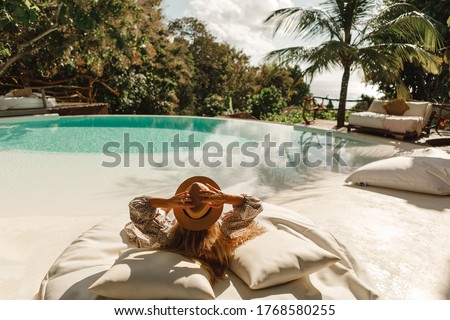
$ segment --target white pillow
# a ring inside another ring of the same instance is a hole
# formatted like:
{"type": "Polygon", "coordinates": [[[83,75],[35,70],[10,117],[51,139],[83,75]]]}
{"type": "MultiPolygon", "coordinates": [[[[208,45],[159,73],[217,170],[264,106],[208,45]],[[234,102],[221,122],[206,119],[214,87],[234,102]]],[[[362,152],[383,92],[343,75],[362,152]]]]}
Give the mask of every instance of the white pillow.
{"type": "Polygon", "coordinates": [[[387,114],[386,109],[383,108],[383,106],[389,101],[379,100],[375,100],[377,99],[373,100],[368,110],[368,112],[371,112],[383,114],[387,114]]]}
{"type": "Polygon", "coordinates": [[[392,158],[376,161],[366,165],[358,169],[349,176],[345,181],[358,184],[382,187],[425,193],[440,195],[450,195],[450,159],[427,157],[408,157],[400,156],[392,158]]]}
{"type": "Polygon", "coordinates": [[[260,289],[282,284],[308,275],[332,264],[340,259],[307,239],[298,237],[281,230],[273,230],[265,233],[253,239],[248,241],[236,249],[229,268],[240,277],[251,289],[260,289]]]}
{"type": "Polygon", "coordinates": [[[98,295],[111,298],[132,300],[141,299],[216,299],[210,283],[208,273],[197,263],[179,254],[166,251],[160,251],[145,249],[129,249],[120,255],[118,259],[109,270],[96,281],[89,289],[98,295]]]}
{"type": "Polygon", "coordinates": [[[425,118],[427,106],[428,106],[428,102],[407,102],[407,104],[409,107],[409,109],[404,112],[403,115],[404,116],[415,116],[425,118]]]}

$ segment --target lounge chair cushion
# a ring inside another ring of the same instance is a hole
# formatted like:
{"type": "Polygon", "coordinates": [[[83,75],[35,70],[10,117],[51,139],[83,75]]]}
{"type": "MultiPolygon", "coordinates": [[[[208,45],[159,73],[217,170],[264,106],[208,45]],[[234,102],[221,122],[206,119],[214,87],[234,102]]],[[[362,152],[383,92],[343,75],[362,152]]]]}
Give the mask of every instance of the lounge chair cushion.
{"type": "Polygon", "coordinates": [[[378,129],[385,129],[385,120],[387,116],[386,114],[382,113],[378,113],[367,111],[369,112],[360,112],[354,113],[349,116],[349,122],[351,125],[364,127],[368,127],[378,129]]]}
{"type": "Polygon", "coordinates": [[[409,109],[404,112],[403,116],[421,117],[425,119],[426,118],[426,114],[427,108],[429,104],[428,102],[416,102],[408,101],[407,104],[409,108],[409,109]]]}
{"type": "Polygon", "coordinates": [[[400,116],[404,114],[409,108],[409,107],[404,100],[400,99],[396,99],[391,101],[390,101],[383,105],[383,107],[386,111],[387,114],[391,115],[400,116]]]}
{"type": "Polygon", "coordinates": [[[252,289],[262,289],[286,283],[306,276],[321,269],[329,266],[339,260],[336,256],[323,249],[302,235],[294,235],[282,230],[275,230],[266,233],[245,243],[236,250],[234,256],[230,265],[230,269],[240,277],[252,289]]]}
{"type": "Polygon", "coordinates": [[[393,134],[409,134],[413,133],[418,136],[421,135],[428,122],[432,112],[432,105],[427,102],[416,102],[411,101],[405,102],[402,100],[394,100],[389,102],[381,100],[373,100],[367,112],[359,112],[351,114],[348,121],[350,126],[366,128],[380,129],[393,134]]]}
{"type": "Polygon", "coordinates": [[[208,273],[197,263],[177,253],[137,248],[133,248],[125,251],[120,255],[118,259],[109,270],[98,279],[89,289],[97,294],[108,298],[134,300],[139,299],[215,299],[214,292],[210,283],[208,273]]]}
{"type": "MultiPolygon", "coordinates": [[[[39,96],[26,97],[2,96],[0,96],[0,111],[11,109],[43,109],[44,107],[43,103],[42,98],[38,97],[39,96]]],[[[57,104],[55,98],[46,98],[47,107],[53,107],[57,104]]]]}
{"type": "Polygon", "coordinates": [[[416,132],[417,136],[420,136],[422,131],[423,125],[423,121],[424,121],[422,117],[404,116],[390,116],[390,115],[385,118],[384,127],[387,130],[394,133],[416,132]]]}
{"type": "Polygon", "coordinates": [[[380,100],[374,99],[376,100],[373,100],[368,110],[366,111],[370,112],[382,114],[387,114],[386,110],[383,106],[389,101],[385,100],[380,100]]]}
{"type": "Polygon", "coordinates": [[[401,156],[377,161],[366,165],[358,169],[345,180],[354,184],[382,187],[438,195],[450,195],[450,159],[427,157],[410,157],[401,156]]]}

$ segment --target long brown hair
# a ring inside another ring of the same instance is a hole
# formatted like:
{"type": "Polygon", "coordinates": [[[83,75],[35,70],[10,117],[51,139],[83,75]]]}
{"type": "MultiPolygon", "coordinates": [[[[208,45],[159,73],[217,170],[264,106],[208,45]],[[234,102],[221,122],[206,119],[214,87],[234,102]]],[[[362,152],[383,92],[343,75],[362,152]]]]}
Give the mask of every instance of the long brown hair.
{"type": "Polygon", "coordinates": [[[232,239],[224,234],[218,223],[215,223],[207,229],[198,231],[194,231],[186,229],[177,222],[172,229],[169,242],[168,249],[182,254],[190,258],[199,262],[209,273],[211,282],[214,283],[217,278],[222,278],[227,270],[229,266],[231,258],[235,249],[244,242],[262,233],[263,229],[254,223],[240,236],[232,239]]]}

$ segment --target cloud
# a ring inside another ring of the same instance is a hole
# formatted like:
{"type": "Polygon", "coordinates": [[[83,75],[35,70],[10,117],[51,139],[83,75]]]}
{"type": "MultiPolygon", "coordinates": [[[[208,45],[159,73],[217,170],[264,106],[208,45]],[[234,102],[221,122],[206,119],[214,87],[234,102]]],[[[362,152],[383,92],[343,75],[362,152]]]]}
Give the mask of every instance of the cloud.
{"type": "Polygon", "coordinates": [[[242,50],[253,58],[252,60],[255,64],[268,52],[275,49],[275,45],[270,33],[262,24],[263,20],[273,11],[282,8],[289,7],[294,5],[291,0],[222,0],[218,1],[204,0],[190,0],[189,3],[192,10],[191,14],[206,23],[211,33],[221,41],[224,41],[237,48],[242,50]]]}

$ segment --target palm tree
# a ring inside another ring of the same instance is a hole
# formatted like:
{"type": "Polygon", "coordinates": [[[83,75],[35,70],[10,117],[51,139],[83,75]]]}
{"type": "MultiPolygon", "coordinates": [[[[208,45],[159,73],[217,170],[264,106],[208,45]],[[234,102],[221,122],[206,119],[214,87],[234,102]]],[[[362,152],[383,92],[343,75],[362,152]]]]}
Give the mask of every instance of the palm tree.
{"type": "Polygon", "coordinates": [[[362,69],[365,81],[374,83],[381,80],[396,85],[397,93],[399,97],[406,95],[407,88],[401,85],[399,74],[403,68],[403,61],[410,61],[419,62],[427,72],[438,72],[439,66],[441,62],[435,54],[442,43],[442,38],[430,19],[408,4],[400,3],[388,6],[382,6],[379,1],[369,0],[324,0],[320,7],[307,9],[299,7],[281,9],[273,12],[267,17],[264,23],[274,25],[274,35],[280,31],[305,41],[312,40],[321,42],[316,47],[299,46],[286,48],[270,52],[265,58],[288,64],[304,62],[308,65],[304,73],[312,77],[319,72],[339,67],[344,69],[341,85],[337,121],[337,128],[345,125],[345,106],[351,71],[356,68],[362,69]]]}

